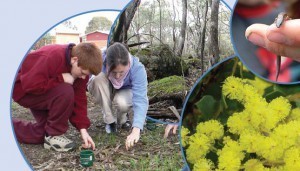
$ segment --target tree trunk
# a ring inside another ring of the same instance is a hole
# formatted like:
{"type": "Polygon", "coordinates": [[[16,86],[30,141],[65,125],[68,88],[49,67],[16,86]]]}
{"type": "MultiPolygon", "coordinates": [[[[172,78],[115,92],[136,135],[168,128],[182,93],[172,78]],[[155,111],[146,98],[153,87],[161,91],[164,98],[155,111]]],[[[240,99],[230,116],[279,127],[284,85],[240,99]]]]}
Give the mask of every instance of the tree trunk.
{"type": "Polygon", "coordinates": [[[197,38],[195,42],[196,42],[194,47],[195,51],[195,54],[199,56],[201,47],[201,41],[202,37],[200,36],[202,36],[201,29],[201,22],[200,11],[201,11],[200,7],[199,2],[197,2],[196,7],[196,24],[195,22],[196,30],[195,28],[196,32],[196,37],[197,35],[196,39],[197,38]]]}
{"type": "Polygon", "coordinates": [[[175,1],[172,1],[173,11],[174,15],[173,13],[173,27],[172,32],[173,30],[172,34],[173,42],[174,43],[173,47],[173,51],[175,51],[177,43],[176,45],[176,9],[175,11],[176,8],[174,2],[175,1]]]}
{"type": "MultiPolygon", "coordinates": [[[[137,23],[137,27],[136,25],[137,29],[136,27],[137,39],[137,43],[139,44],[141,40],[139,39],[141,39],[139,33],[138,35],[140,28],[140,23],[139,19],[140,21],[139,13],[139,9],[137,9],[137,21],[136,19],[137,23]]],[[[138,47],[138,51],[142,50],[141,49],[139,45],[138,47]]]]}
{"type": "Polygon", "coordinates": [[[159,5],[159,12],[160,20],[159,18],[160,23],[159,28],[160,26],[159,33],[159,39],[162,40],[162,14],[161,5],[161,1],[159,0],[157,0],[159,5]]]}
{"type": "Polygon", "coordinates": [[[208,5],[208,1],[206,1],[205,4],[204,18],[202,31],[201,34],[201,48],[200,52],[201,62],[201,74],[203,74],[204,70],[204,55],[205,39],[206,31],[207,19],[208,5]]]}
{"type": "MultiPolygon", "coordinates": [[[[151,13],[150,25],[149,34],[152,35],[152,22],[151,22],[154,18],[155,12],[155,1],[154,1],[152,6],[151,9],[151,13]]],[[[153,38],[154,37],[150,36],[150,45],[154,44],[153,43],[153,38]]]]}
{"type": "Polygon", "coordinates": [[[182,20],[180,34],[178,43],[178,47],[176,53],[177,56],[182,56],[182,54],[184,46],[186,34],[187,20],[187,0],[182,0],[182,20]]]}
{"type": "Polygon", "coordinates": [[[132,20],[138,7],[140,4],[140,0],[133,0],[129,6],[122,12],[118,21],[113,29],[111,38],[110,39],[110,45],[114,43],[115,42],[125,42],[126,44],[127,38],[127,32],[130,26],[132,20]]]}
{"type": "Polygon", "coordinates": [[[211,60],[211,65],[212,65],[218,62],[220,58],[219,55],[219,51],[218,34],[218,20],[219,6],[220,0],[212,0],[211,8],[211,12],[210,29],[210,45],[209,52],[211,60]]]}

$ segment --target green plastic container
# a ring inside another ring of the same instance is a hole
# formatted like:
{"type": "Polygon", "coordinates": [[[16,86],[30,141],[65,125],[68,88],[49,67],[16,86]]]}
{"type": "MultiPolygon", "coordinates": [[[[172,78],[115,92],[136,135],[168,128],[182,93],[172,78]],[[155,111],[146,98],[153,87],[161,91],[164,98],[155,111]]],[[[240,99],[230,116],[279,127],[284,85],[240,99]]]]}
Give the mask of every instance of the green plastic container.
{"type": "Polygon", "coordinates": [[[84,167],[89,167],[93,165],[93,163],[95,160],[94,154],[92,150],[82,150],[80,153],[80,164],[84,167]]]}

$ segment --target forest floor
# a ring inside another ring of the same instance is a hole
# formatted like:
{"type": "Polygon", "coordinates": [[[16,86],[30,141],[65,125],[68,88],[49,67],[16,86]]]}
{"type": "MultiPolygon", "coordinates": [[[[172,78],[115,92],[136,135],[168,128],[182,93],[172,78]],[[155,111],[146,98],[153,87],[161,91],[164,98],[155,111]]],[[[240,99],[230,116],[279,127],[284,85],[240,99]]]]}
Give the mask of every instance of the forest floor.
{"type": "MultiPolygon", "coordinates": [[[[62,170],[60,171],[69,170],[121,170],[152,170],[181,170],[184,165],[183,158],[181,154],[178,135],[169,136],[168,138],[163,138],[165,125],[161,124],[155,124],[158,126],[153,130],[149,130],[145,128],[141,135],[140,141],[132,148],[127,151],[125,147],[125,140],[129,132],[119,129],[116,135],[106,134],[101,114],[99,105],[96,105],[94,99],[88,95],[88,116],[91,121],[91,126],[88,131],[96,145],[96,150],[94,151],[95,159],[93,166],[86,168],[82,167],[79,162],[79,154],[82,141],[79,132],[71,125],[65,136],[75,141],[78,147],[70,152],[57,152],[53,150],[44,149],[43,145],[23,144],[19,143],[21,151],[24,157],[33,170],[47,171],[62,170]]],[[[13,102],[12,105],[12,118],[19,118],[34,121],[34,120],[29,110],[24,108],[13,102]]]]}

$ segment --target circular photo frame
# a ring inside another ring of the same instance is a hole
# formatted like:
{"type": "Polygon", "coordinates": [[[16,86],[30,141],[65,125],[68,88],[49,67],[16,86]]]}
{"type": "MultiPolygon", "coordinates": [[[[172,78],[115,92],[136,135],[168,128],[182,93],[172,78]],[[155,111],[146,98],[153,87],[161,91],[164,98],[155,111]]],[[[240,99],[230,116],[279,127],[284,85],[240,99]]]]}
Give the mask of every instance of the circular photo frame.
{"type": "Polygon", "coordinates": [[[184,105],[180,131],[181,145],[182,151],[187,163],[191,170],[257,170],[263,168],[290,168],[297,164],[298,160],[290,156],[299,155],[300,150],[298,145],[298,141],[300,117],[300,102],[299,98],[300,92],[300,87],[296,85],[280,85],[266,81],[256,76],[243,66],[242,62],[237,57],[233,57],[218,64],[197,81],[187,98],[184,105]]]}
{"type": "Polygon", "coordinates": [[[294,10],[295,6],[299,7],[299,2],[275,1],[270,0],[264,1],[252,1],[238,0],[233,11],[231,23],[231,32],[233,45],[237,54],[245,65],[251,71],[260,77],[264,79],[282,84],[292,84],[299,83],[300,79],[300,74],[299,51],[297,47],[297,33],[294,27],[299,28],[300,21],[299,19],[299,12],[294,10]]]}

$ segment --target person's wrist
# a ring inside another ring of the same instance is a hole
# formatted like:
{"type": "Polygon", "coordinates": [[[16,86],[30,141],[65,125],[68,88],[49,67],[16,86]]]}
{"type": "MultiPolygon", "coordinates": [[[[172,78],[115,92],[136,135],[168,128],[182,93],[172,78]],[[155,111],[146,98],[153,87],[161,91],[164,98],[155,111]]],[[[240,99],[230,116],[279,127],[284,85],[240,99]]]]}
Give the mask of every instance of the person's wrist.
{"type": "Polygon", "coordinates": [[[140,133],[140,128],[134,127],[133,126],[132,133],[140,133]]]}
{"type": "Polygon", "coordinates": [[[85,128],[81,128],[83,129],[80,129],[80,133],[82,134],[87,133],[87,130],[85,128]]]}

